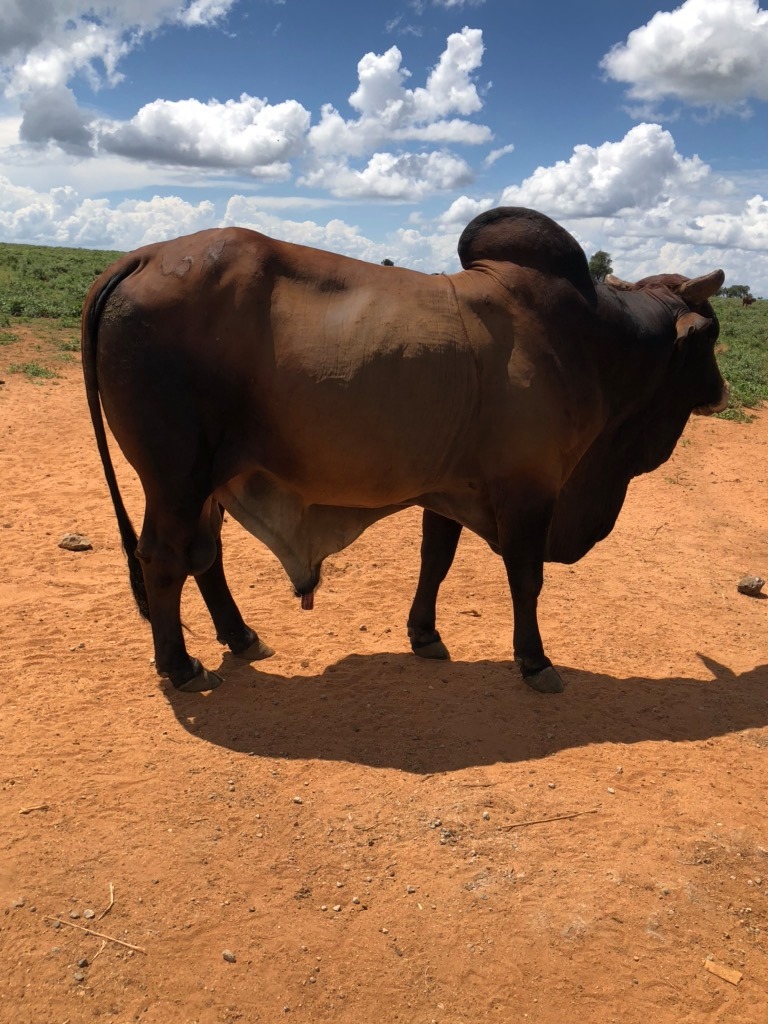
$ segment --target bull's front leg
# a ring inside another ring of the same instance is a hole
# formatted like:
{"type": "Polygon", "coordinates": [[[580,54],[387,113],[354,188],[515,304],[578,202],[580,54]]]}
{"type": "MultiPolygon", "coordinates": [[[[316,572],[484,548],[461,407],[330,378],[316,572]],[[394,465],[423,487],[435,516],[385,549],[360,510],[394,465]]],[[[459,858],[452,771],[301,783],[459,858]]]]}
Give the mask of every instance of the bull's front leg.
{"type": "Polygon", "coordinates": [[[454,558],[462,528],[461,524],[425,508],[422,519],[421,565],[416,593],[409,614],[407,628],[413,652],[420,657],[432,659],[449,659],[450,655],[436,628],[436,604],[439,588],[448,573],[454,558]]]}
{"type": "Polygon", "coordinates": [[[547,496],[533,485],[510,495],[503,495],[497,506],[497,518],[500,547],[511,591],[514,621],[513,638],[514,657],[527,684],[539,692],[558,693],[564,689],[562,680],[545,653],[539,629],[537,614],[538,599],[543,583],[543,569],[546,540],[554,506],[554,499],[547,496]]]}

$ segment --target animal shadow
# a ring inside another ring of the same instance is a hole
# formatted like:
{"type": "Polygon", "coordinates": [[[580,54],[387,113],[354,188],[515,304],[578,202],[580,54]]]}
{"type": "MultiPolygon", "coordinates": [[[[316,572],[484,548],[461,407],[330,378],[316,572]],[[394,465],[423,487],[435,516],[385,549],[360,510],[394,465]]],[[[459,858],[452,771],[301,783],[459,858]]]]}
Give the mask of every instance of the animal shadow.
{"type": "Polygon", "coordinates": [[[167,696],[181,725],[201,740],[228,749],[264,757],[340,761],[426,774],[503,762],[533,761],[560,750],[598,743],[630,744],[650,740],[677,742],[703,740],[768,724],[768,664],[738,675],[704,655],[698,655],[714,677],[707,681],[677,677],[658,680],[640,677],[621,679],[572,668],[563,670],[566,692],[547,696],[528,689],[511,662],[428,662],[403,654],[349,655],[317,675],[286,676],[269,672],[270,661],[247,666],[226,654],[219,670],[226,678],[220,688],[206,695],[182,694],[167,686],[167,696]]]}

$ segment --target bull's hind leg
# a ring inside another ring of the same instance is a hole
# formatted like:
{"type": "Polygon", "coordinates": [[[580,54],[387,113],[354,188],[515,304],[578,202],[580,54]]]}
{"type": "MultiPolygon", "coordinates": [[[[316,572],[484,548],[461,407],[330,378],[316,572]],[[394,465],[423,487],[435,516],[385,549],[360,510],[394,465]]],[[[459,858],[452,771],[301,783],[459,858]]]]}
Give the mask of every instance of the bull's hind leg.
{"type": "Polygon", "coordinates": [[[170,678],[174,687],[185,692],[197,692],[216,688],[222,681],[219,676],[203,668],[198,660],[189,656],[183,638],[180,616],[180,602],[183,586],[187,576],[204,574],[216,560],[217,546],[205,513],[199,509],[204,502],[172,503],[160,501],[148,495],[144,522],[136,553],[142,564],[154,644],[156,669],[160,675],[170,678]]]}
{"type": "Polygon", "coordinates": [[[454,558],[462,528],[461,524],[425,508],[422,520],[421,568],[416,592],[409,614],[407,628],[413,652],[420,657],[432,659],[449,659],[449,654],[436,628],[436,602],[439,589],[449,570],[454,558]]]}
{"type": "Polygon", "coordinates": [[[224,572],[221,541],[222,507],[212,497],[206,504],[201,519],[207,517],[211,534],[215,541],[216,553],[211,566],[194,577],[214,623],[218,642],[228,646],[234,655],[248,661],[260,660],[271,656],[275,652],[260,640],[257,634],[245,623],[229,589],[224,572]]]}

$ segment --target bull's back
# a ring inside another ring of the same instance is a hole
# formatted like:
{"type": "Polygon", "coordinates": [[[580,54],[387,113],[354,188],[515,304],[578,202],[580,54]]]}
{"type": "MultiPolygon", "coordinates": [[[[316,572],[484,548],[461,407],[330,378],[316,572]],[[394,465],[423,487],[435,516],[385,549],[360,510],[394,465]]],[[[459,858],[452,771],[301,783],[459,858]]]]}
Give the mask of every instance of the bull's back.
{"type": "Polygon", "coordinates": [[[108,416],[117,434],[131,417],[131,406],[164,403],[168,420],[177,406],[186,431],[193,427],[232,451],[219,454],[219,462],[234,473],[260,467],[291,483],[309,501],[370,506],[400,501],[435,488],[451,469],[476,404],[477,390],[473,359],[450,282],[445,278],[373,265],[308,248],[275,241],[241,228],[203,232],[137,251],[107,270],[104,280],[123,275],[102,311],[99,335],[100,377],[108,416]],[[199,422],[189,423],[191,407],[199,422]]]}

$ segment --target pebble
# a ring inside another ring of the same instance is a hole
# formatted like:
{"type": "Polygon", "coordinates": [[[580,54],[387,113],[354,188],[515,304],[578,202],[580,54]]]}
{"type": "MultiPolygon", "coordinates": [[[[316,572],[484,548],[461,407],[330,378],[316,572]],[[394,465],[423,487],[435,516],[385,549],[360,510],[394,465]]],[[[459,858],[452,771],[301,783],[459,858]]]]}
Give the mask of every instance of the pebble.
{"type": "Polygon", "coordinates": [[[748,575],[741,578],[737,586],[737,590],[741,593],[750,596],[758,596],[763,588],[765,581],[761,578],[757,576],[748,575]]]}
{"type": "Polygon", "coordinates": [[[77,968],[85,968],[89,966],[89,962],[86,958],[82,958],[77,961],[77,968]]]}
{"type": "Polygon", "coordinates": [[[557,788],[556,787],[556,784],[552,782],[548,783],[548,788],[553,789],[557,788]]]}
{"type": "Polygon", "coordinates": [[[608,787],[607,792],[610,794],[615,794],[615,789],[612,787],[608,787]]]}
{"type": "Polygon", "coordinates": [[[78,911],[72,910],[69,915],[71,919],[75,920],[80,918],[80,914],[78,911]]]}
{"type": "Polygon", "coordinates": [[[338,904],[336,905],[334,905],[333,909],[335,912],[339,912],[342,910],[342,906],[338,904]]]}
{"type": "Polygon", "coordinates": [[[412,885],[408,885],[406,889],[407,894],[412,894],[416,892],[416,888],[412,885]]]}
{"type": "Polygon", "coordinates": [[[92,545],[88,538],[83,535],[71,533],[67,533],[60,540],[58,546],[63,549],[73,551],[77,551],[92,550],[92,545]]]}
{"type": "Polygon", "coordinates": [[[299,796],[294,796],[293,799],[293,803],[296,804],[302,804],[303,802],[302,798],[299,796]]]}
{"type": "Polygon", "coordinates": [[[482,818],[487,821],[490,820],[490,814],[487,810],[482,813],[482,818]]]}
{"type": "Polygon", "coordinates": [[[95,918],[95,912],[91,909],[86,909],[83,913],[83,917],[86,919],[91,920],[95,918]]]}
{"type": "Polygon", "coordinates": [[[321,908],[320,906],[321,911],[327,911],[327,905],[321,905],[321,908]]]}
{"type": "Polygon", "coordinates": [[[73,977],[74,981],[78,983],[82,983],[85,979],[85,974],[81,971],[77,971],[73,973],[73,977]]]}
{"type": "Polygon", "coordinates": [[[360,903],[360,899],[357,897],[353,897],[352,899],[352,903],[356,905],[359,905],[360,903]]]}
{"type": "Polygon", "coordinates": [[[236,963],[236,955],[229,950],[225,950],[222,952],[222,956],[225,961],[229,963],[236,963]]]}
{"type": "Polygon", "coordinates": [[[17,909],[25,907],[25,900],[23,898],[13,901],[12,907],[17,909]]]}

